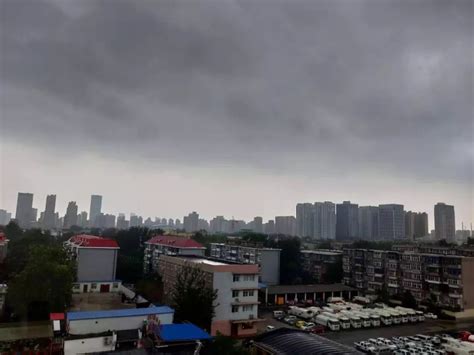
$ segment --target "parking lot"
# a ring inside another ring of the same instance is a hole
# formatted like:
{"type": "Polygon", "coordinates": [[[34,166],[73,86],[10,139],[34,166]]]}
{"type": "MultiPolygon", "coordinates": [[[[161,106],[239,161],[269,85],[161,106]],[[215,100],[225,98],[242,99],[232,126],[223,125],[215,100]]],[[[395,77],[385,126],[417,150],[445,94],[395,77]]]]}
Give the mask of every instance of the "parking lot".
{"type": "MultiPolygon", "coordinates": [[[[396,336],[408,336],[418,334],[425,334],[451,332],[462,330],[469,330],[474,328],[474,320],[462,322],[456,322],[452,321],[427,319],[424,322],[412,324],[397,325],[385,327],[353,329],[336,332],[332,332],[328,331],[321,335],[337,342],[347,345],[353,346],[353,342],[359,342],[371,338],[376,338],[381,337],[390,338],[396,336]]],[[[259,324],[259,330],[264,332],[268,324],[277,328],[294,328],[294,327],[278,320],[274,319],[272,313],[264,311],[260,313],[260,317],[265,318],[265,321],[259,324]]]]}

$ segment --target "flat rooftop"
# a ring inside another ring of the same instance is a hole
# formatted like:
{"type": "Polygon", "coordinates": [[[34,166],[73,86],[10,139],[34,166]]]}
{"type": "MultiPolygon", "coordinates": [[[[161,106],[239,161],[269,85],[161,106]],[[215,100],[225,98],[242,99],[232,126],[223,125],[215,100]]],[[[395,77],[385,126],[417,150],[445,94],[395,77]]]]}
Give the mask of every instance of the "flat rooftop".
{"type": "Polygon", "coordinates": [[[228,265],[230,264],[218,261],[217,261],[201,258],[187,258],[190,262],[197,263],[201,263],[214,266],[223,265],[228,265]]]}
{"type": "Polygon", "coordinates": [[[83,320],[87,319],[110,318],[130,317],[151,315],[160,314],[165,314],[174,313],[173,309],[167,306],[162,306],[158,307],[155,306],[151,307],[143,308],[123,309],[96,311],[67,312],[67,320],[83,320]]]}
{"type": "Polygon", "coordinates": [[[122,298],[121,293],[81,293],[77,294],[72,294],[72,304],[69,310],[72,311],[84,311],[107,310],[123,308],[135,308],[135,304],[131,303],[122,303],[122,298]]]}
{"type": "Polygon", "coordinates": [[[48,321],[41,321],[41,322],[7,323],[0,325],[0,341],[12,341],[28,339],[53,338],[53,333],[51,323],[48,321]]]}
{"type": "Polygon", "coordinates": [[[338,256],[343,254],[342,251],[338,251],[334,250],[335,251],[325,250],[319,250],[315,249],[317,250],[301,250],[301,253],[312,254],[326,255],[333,256],[338,256]]]}

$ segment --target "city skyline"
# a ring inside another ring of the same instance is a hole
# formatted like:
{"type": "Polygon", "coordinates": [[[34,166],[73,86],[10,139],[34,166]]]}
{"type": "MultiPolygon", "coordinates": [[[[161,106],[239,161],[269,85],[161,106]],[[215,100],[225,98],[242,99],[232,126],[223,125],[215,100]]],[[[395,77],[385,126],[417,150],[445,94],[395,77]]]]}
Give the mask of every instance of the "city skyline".
{"type": "Polygon", "coordinates": [[[102,208],[112,214],[130,210],[142,215],[163,214],[180,217],[195,209],[208,218],[216,214],[244,218],[294,215],[294,204],[304,201],[353,201],[360,205],[403,203],[408,210],[433,212],[432,206],[441,201],[456,206],[457,227],[474,222],[473,165],[472,1],[445,1],[308,1],[289,6],[285,1],[268,6],[266,2],[212,1],[113,1],[109,1],[1,0],[2,32],[1,100],[2,104],[0,206],[14,212],[17,191],[30,191],[42,202],[49,192],[58,195],[57,209],[63,212],[70,200],[86,211],[90,192],[108,196],[102,208]]]}

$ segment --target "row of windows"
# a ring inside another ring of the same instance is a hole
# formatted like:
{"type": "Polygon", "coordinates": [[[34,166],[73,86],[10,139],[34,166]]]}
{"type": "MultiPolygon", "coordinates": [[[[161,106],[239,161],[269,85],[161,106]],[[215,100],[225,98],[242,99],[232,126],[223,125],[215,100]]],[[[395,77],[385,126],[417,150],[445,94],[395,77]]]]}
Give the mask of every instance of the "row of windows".
{"type": "Polygon", "coordinates": [[[241,307],[241,311],[244,312],[249,312],[254,310],[254,305],[247,305],[239,306],[233,305],[232,308],[232,313],[236,313],[240,311],[239,310],[241,307]]]}
{"type": "Polygon", "coordinates": [[[243,275],[235,274],[233,276],[233,282],[246,281],[255,281],[255,275],[253,274],[248,275],[246,274],[243,275]]]}
{"type": "MultiPolygon", "coordinates": [[[[254,296],[254,290],[244,290],[243,293],[243,297],[250,297],[254,296]]],[[[240,291],[238,290],[233,290],[232,293],[232,297],[237,298],[235,297],[239,297],[240,291]]]]}

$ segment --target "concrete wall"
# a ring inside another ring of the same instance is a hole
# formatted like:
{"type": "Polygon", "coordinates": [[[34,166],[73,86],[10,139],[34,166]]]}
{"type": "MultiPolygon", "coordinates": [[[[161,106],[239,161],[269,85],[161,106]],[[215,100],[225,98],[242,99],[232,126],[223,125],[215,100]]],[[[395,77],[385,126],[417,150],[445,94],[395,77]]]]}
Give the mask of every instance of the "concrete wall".
{"type": "Polygon", "coordinates": [[[115,280],[115,275],[118,249],[81,248],[79,249],[77,260],[78,260],[77,269],[77,279],[79,282],[84,281],[102,281],[115,280]]]}
{"type": "Polygon", "coordinates": [[[279,284],[280,280],[280,250],[261,250],[260,259],[260,273],[262,282],[270,285],[274,285],[279,284]]]}
{"type": "Polygon", "coordinates": [[[191,249],[181,248],[179,254],[182,255],[192,255],[201,256],[205,256],[205,249],[191,249]]]}
{"type": "MultiPolygon", "coordinates": [[[[147,315],[141,316],[125,317],[102,318],[96,319],[73,320],[68,321],[70,334],[76,335],[81,334],[102,333],[100,332],[119,330],[138,329],[142,327],[143,321],[147,319],[147,315]]],[[[168,314],[159,314],[157,316],[161,324],[173,324],[173,313],[168,314]]]]}
{"type": "Polygon", "coordinates": [[[87,285],[87,293],[100,293],[101,285],[109,285],[109,292],[113,292],[116,293],[121,292],[121,282],[119,281],[111,281],[107,282],[79,282],[74,284],[73,287],[73,293],[84,293],[84,285],[87,285]],[[95,283],[96,288],[92,288],[95,283]]]}
{"type": "Polygon", "coordinates": [[[462,261],[462,273],[463,295],[463,306],[464,310],[474,309],[474,258],[464,258],[462,261]]]}
{"type": "Polygon", "coordinates": [[[115,350],[115,345],[112,338],[112,334],[111,336],[88,338],[83,339],[65,340],[64,343],[64,354],[69,355],[84,354],[94,352],[99,352],[110,351],[115,350]],[[106,339],[110,345],[105,345],[106,339]]]}

